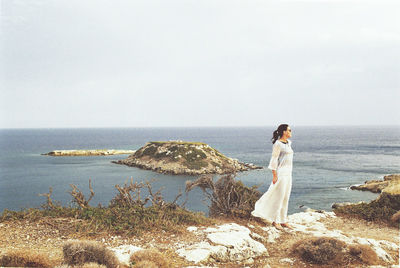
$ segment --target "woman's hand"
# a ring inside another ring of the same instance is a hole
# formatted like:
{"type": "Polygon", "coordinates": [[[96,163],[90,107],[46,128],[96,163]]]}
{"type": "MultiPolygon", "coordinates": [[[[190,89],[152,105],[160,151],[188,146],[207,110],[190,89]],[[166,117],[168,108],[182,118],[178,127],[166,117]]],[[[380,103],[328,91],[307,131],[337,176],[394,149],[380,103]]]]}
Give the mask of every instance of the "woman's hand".
{"type": "Polygon", "coordinates": [[[276,170],[272,170],[273,178],[273,180],[272,181],[274,185],[278,180],[277,174],[276,170]]]}

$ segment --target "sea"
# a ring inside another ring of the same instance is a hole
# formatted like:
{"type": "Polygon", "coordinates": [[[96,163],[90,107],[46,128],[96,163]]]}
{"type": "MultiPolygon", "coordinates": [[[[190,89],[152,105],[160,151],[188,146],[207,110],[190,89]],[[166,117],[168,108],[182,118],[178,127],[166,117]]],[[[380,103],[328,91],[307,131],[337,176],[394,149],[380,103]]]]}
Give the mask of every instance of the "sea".
{"type": "MultiPolygon", "coordinates": [[[[258,186],[258,190],[263,193],[267,190],[272,180],[272,174],[268,167],[272,148],[271,137],[275,127],[250,127],[130,128],[0,129],[0,211],[40,207],[47,199],[39,193],[48,193],[52,187],[52,199],[66,206],[72,205],[71,184],[75,185],[88,197],[90,178],[95,194],[90,203],[93,207],[101,204],[105,207],[117,193],[115,185],[122,185],[132,180],[136,182],[152,181],[153,191],[160,190],[165,200],[172,202],[181,190],[184,194],[178,201],[191,211],[200,211],[207,214],[209,203],[201,189],[195,189],[187,194],[184,193],[186,180],[195,180],[197,176],[159,174],[155,172],[111,163],[111,161],[125,158],[129,155],[77,157],[56,157],[41,155],[54,150],[71,149],[138,149],[150,141],[162,141],[175,140],[204,142],[226,155],[242,162],[251,163],[264,168],[238,173],[235,178],[248,186],[258,186]]],[[[389,174],[400,173],[400,126],[292,126],[292,147],[294,151],[293,172],[293,182],[288,214],[300,212],[307,208],[331,211],[332,204],[336,202],[348,202],[369,201],[376,198],[378,194],[348,189],[351,185],[362,184],[367,180],[380,179],[389,174]]]]}

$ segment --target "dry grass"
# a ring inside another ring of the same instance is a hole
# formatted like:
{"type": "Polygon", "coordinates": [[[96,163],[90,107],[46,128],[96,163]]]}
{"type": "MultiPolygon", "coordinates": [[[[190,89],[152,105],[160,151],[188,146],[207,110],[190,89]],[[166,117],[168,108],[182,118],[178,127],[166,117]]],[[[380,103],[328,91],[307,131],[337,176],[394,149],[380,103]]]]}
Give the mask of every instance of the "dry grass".
{"type": "Polygon", "coordinates": [[[304,261],[317,264],[330,264],[335,265],[343,262],[343,258],[342,249],[347,246],[345,243],[339,240],[333,238],[325,237],[318,238],[311,238],[304,240],[299,241],[292,246],[292,252],[296,255],[300,256],[304,261]]]}
{"type": "Polygon", "coordinates": [[[313,237],[298,241],[292,247],[292,254],[299,256],[305,261],[309,263],[321,265],[328,265],[334,267],[345,267],[350,264],[354,265],[356,264],[360,264],[360,266],[367,265],[375,265],[379,264],[379,259],[375,251],[370,247],[366,245],[355,244],[349,245],[335,238],[323,237],[317,238],[313,237]]]}
{"type": "Polygon", "coordinates": [[[361,263],[370,265],[377,264],[379,261],[378,257],[375,251],[370,248],[369,246],[365,245],[350,245],[349,247],[349,251],[350,255],[354,257],[358,261],[361,263]]]}
{"type": "Polygon", "coordinates": [[[95,242],[87,241],[71,241],[64,244],[63,248],[64,260],[66,264],[73,265],[83,265],[86,263],[96,263],[102,265],[104,265],[108,268],[116,268],[120,266],[120,264],[114,253],[103,245],[99,243],[95,242]]]}
{"type": "Polygon", "coordinates": [[[121,235],[137,235],[147,230],[161,230],[175,232],[180,232],[180,226],[185,225],[194,225],[211,223],[213,221],[200,212],[192,212],[185,209],[183,205],[179,205],[177,201],[182,196],[181,192],[177,195],[174,201],[170,202],[165,201],[160,190],[154,193],[150,182],[134,183],[132,178],[130,184],[125,183],[123,186],[115,185],[118,193],[110,202],[108,207],[104,207],[100,205],[96,207],[89,206],[89,202],[94,193],[90,183],[89,184],[91,195],[87,201],[79,189],[75,187],[71,194],[74,198],[72,203],[76,205],[75,207],[64,207],[53,201],[51,197],[52,188],[48,194],[41,194],[47,198],[47,204],[42,205],[42,209],[36,208],[32,208],[19,211],[13,211],[5,210],[0,216],[0,222],[20,220],[27,220],[33,222],[39,221],[45,217],[64,218],[80,220],[74,227],[76,231],[89,236],[94,236],[100,232],[106,232],[121,235]],[[142,191],[148,193],[147,195],[141,195],[142,191]]]}
{"type": "Polygon", "coordinates": [[[157,264],[151,261],[144,260],[139,262],[132,267],[137,268],[159,268],[159,266],[157,266],[157,264]]]}
{"type": "Polygon", "coordinates": [[[32,252],[31,250],[13,250],[8,252],[0,257],[0,266],[5,267],[54,267],[55,263],[49,259],[46,255],[39,253],[32,252]]]}
{"type": "Polygon", "coordinates": [[[141,250],[134,253],[130,256],[130,262],[134,264],[134,267],[146,267],[144,266],[136,266],[139,265],[143,265],[143,262],[150,262],[154,263],[155,267],[164,268],[172,267],[171,266],[171,264],[167,257],[163,254],[157,250],[153,249],[148,249],[144,250],[141,250]]]}
{"type": "Polygon", "coordinates": [[[56,268],[108,268],[104,265],[99,265],[101,264],[90,262],[92,263],[84,263],[83,265],[75,266],[70,266],[66,264],[59,266],[54,267],[56,268]]]}

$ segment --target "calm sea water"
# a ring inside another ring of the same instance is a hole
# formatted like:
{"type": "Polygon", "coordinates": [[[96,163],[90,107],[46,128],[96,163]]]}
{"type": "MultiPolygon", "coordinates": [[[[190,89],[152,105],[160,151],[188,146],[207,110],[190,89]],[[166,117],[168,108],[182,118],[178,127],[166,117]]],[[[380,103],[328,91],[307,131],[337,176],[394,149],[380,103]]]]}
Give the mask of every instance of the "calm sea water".
{"type": "MultiPolygon", "coordinates": [[[[71,196],[67,193],[71,188],[69,184],[76,184],[85,194],[89,193],[88,180],[91,179],[95,194],[91,202],[94,206],[100,203],[106,206],[116,193],[114,186],[132,178],[136,181],[154,180],[153,189],[163,188],[162,192],[166,200],[173,200],[180,189],[184,190],[185,182],[197,178],[190,176],[171,176],[120,165],[112,164],[112,160],[124,158],[128,155],[85,157],[49,157],[40,154],[59,149],[138,149],[148,141],[169,140],[199,141],[205,142],[228,156],[264,167],[264,169],[238,173],[236,177],[248,185],[258,185],[261,192],[267,191],[272,179],[272,173],[266,168],[269,162],[272,145],[270,139],[274,127],[257,127],[252,128],[126,128],[80,129],[0,129],[0,213],[5,209],[16,210],[29,207],[37,207],[45,201],[45,197],[39,197],[37,193],[45,193],[53,186],[53,198],[68,206],[71,196]]],[[[377,194],[348,190],[352,184],[360,184],[369,179],[380,179],[387,174],[400,173],[400,126],[374,127],[298,127],[292,125],[293,133],[292,141],[294,152],[293,188],[289,206],[289,214],[301,211],[300,205],[317,209],[331,210],[332,203],[349,201],[353,202],[363,200],[368,201],[376,198],[377,194]]],[[[191,192],[186,207],[194,211],[207,211],[207,205],[203,202],[204,196],[199,189],[191,192]]]]}

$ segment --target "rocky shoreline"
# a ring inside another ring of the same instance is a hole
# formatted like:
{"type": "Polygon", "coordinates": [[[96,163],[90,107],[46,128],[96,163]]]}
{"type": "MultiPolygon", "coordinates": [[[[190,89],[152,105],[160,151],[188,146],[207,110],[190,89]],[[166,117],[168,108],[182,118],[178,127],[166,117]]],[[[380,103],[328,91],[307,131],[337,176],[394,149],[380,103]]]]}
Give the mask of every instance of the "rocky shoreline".
{"type": "Polygon", "coordinates": [[[359,185],[351,186],[350,189],[354,190],[369,191],[380,194],[376,199],[369,202],[365,202],[351,203],[347,202],[343,203],[334,203],[332,207],[336,213],[346,215],[351,215],[373,221],[384,221],[392,225],[398,225],[400,218],[400,174],[385,175],[383,180],[372,180],[366,181],[364,185],[359,185]]]}
{"type": "Polygon", "coordinates": [[[388,175],[384,176],[383,180],[368,180],[362,185],[354,185],[349,188],[353,190],[369,191],[375,193],[380,193],[386,190],[387,191],[391,189],[392,190],[395,188],[399,187],[400,183],[400,174],[391,174],[393,175],[388,175]]]}
{"type": "Polygon", "coordinates": [[[98,150],[56,150],[46,153],[45,153],[41,155],[56,156],[105,156],[112,155],[127,154],[131,154],[135,153],[135,150],[122,150],[106,149],[102,150],[96,149],[98,150]]]}
{"type": "Polygon", "coordinates": [[[262,168],[249,163],[244,163],[240,162],[236,159],[230,158],[224,155],[215,149],[204,143],[196,142],[170,141],[164,142],[158,141],[156,142],[149,142],[127,158],[122,160],[112,161],[113,163],[131,166],[166,174],[181,175],[223,174],[233,173],[255,169],[260,169],[262,168]]]}

